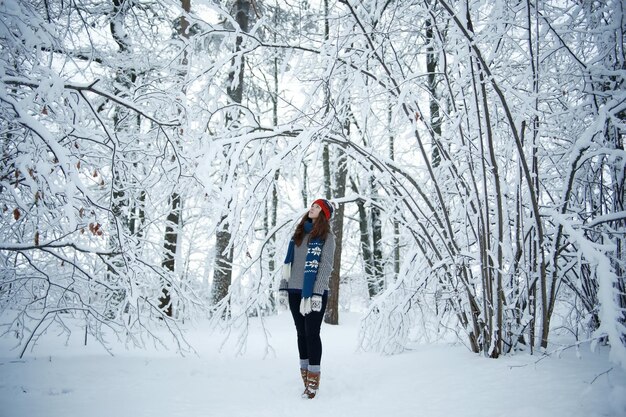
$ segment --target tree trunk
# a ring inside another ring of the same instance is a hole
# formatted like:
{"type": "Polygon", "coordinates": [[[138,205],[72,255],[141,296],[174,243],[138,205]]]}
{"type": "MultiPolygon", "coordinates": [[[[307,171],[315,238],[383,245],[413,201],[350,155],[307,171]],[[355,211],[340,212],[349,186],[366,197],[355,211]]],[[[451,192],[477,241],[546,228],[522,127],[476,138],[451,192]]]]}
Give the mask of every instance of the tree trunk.
{"type": "MultiPolygon", "coordinates": [[[[175,259],[177,252],[177,243],[178,235],[181,219],[181,202],[180,195],[176,193],[172,193],[170,197],[170,211],[167,217],[165,233],[164,254],[164,258],[162,264],[164,268],[173,273],[175,270],[175,259]]],[[[167,316],[172,317],[173,311],[170,289],[172,284],[164,281],[162,289],[162,295],[159,299],[160,302],[159,307],[167,316]]]]}
{"type": "MultiPolygon", "coordinates": [[[[128,230],[131,226],[131,219],[126,208],[132,204],[131,197],[133,189],[127,185],[126,171],[118,159],[115,155],[112,161],[111,224],[117,224],[120,229],[128,230]]],[[[131,45],[126,33],[125,20],[131,4],[125,0],[113,0],[113,8],[111,14],[110,28],[111,34],[118,47],[118,52],[121,60],[127,59],[128,54],[131,50],[131,45]]],[[[136,73],[133,68],[117,69],[115,77],[116,84],[121,87],[114,87],[115,95],[119,95],[123,92],[130,93],[136,80],[136,73]]],[[[127,122],[121,106],[116,106],[113,113],[114,131],[124,137],[139,125],[140,121],[139,116],[135,116],[135,124],[127,122]]],[[[119,256],[113,256],[107,266],[107,279],[113,283],[120,278],[120,273],[125,267],[123,259],[119,256]]],[[[111,298],[115,301],[111,304],[118,307],[123,301],[126,295],[124,290],[117,288],[111,298]]],[[[109,245],[113,252],[122,251],[117,234],[111,234],[109,238],[109,245]]],[[[112,307],[109,312],[111,318],[115,313],[112,307]]],[[[127,307],[123,307],[125,312],[127,307]]]]}
{"type": "MultiPolygon", "coordinates": [[[[336,244],[335,253],[333,261],[333,269],[330,280],[330,290],[325,317],[325,323],[337,325],[339,322],[339,296],[343,234],[344,212],[344,204],[339,204],[334,216],[333,227],[336,239],[336,244]]],[[[345,192],[347,177],[347,159],[343,150],[338,150],[338,170],[336,178],[336,182],[335,197],[340,198],[345,197],[345,192]]]]}
{"type": "Polygon", "coordinates": [[[381,211],[376,196],[376,190],[375,185],[372,180],[371,186],[372,198],[373,203],[371,210],[372,250],[373,272],[374,283],[378,293],[384,289],[384,265],[382,247],[382,232],[381,211]]]}
{"type": "MultiPolygon", "coordinates": [[[[368,228],[368,220],[365,205],[362,199],[356,201],[359,217],[360,241],[360,247],[364,265],[364,270],[366,277],[369,297],[372,298],[376,296],[378,292],[378,289],[373,280],[374,274],[374,268],[372,256],[372,252],[370,242],[370,236],[368,228]]],[[[358,195],[359,191],[357,186],[352,180],[352,188],[354,193],[358,195]]]]}
{"type": "Polygon", "coordinates": [[[437,55],[433,47],[434,43],[433,23],[429,17],[425,22],[426,32],[426,39],[427,47],[426,52],[426,69],[428,76],[429,103],[430,115],[430,124],[433,136],[432,161],[433,168],[439,167],[441,161],[441,157],[439,147],[440,146],[439,139],[441,136],[441,122],[439,102],[437,91],[437,83],[436,74],[438,62],[437,55]]]}
{"type": "MultiPolygon", "coordinates": [[[[216,247],[215,249],[216,257],[213,281],[212,296],[213,303],[218,303],[227,296],[232,280],[233,247],[231,245],[231,238],[230,225],[227,220],[228,214],[232,205],[232,200],[229,200],[220,220],[219,228],[216,234],[216,247]]],[[[232,61],[228,79],[227,93],[231,101],[235,103],[241,104],[243,100],[244,76],[244,71],[245,59],[242,55],[238,66],[234,57],[232,61]]],[[[250,0],[237,0],[235,3],[235,19],[243,32],[248,32],[250,5],[250,0]]],[[[236,40],[236,53],[241,52],[242,37],[238,36],[236,40]]],[[[230,114],[227,118],[226,123],[229,124],[238,117],[238,114],[230,114]]],[[[236,161],[231,161],[231,163],[236,163],[236,161]]]]}
{"type": "MultiPolygon", "coordinates": [[[[170,211],[167,216],[165,233],[164,238],[164,255],[162,266],[173,274],[176,268],[176,259],[178,247],[177,243],[180,229],[182,227],[181,204],[181,195],[173,191],[169,198],[170,204],[170,211]]],[[[174,312],[171,296],[171,283],[164,281],[159,306],[167,316],[172,317],[174,312]]],[[[187,39],[189,35],[188,32],[189,24],[185,16],[181,16],[179,21],[178,34],[181,38],[187,39]]],[[[187,51],[183,49],[181,63],[178,75],[182,81],[186,75],[187,55],[187,51]]],[[[181,7],[189,14],[191,5],[190,0],[181,0],[181,7]]]]}
{"type": "MultiPolygon", "coordinates": [[[[400,270],[400,228],[399,223],[396,216],[392,216],[394,217],[393,224],[394,237],[393,244],[393,263],[394,279],[398,277],[400,270]]],[[[395,137],[393,133],[392,126],[392,107],[389,103],[388,112],[388,131],[390,132],[389,141],[389,157],[391,161],[395,161],[395,137]]]]}

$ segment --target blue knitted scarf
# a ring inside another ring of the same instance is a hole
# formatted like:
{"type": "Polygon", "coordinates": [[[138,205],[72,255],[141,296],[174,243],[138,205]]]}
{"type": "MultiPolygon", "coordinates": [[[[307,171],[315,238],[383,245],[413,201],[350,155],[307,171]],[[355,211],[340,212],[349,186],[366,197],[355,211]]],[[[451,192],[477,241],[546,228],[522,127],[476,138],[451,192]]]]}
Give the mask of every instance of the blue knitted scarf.
{"type": "MultiPolygon", "coordinates": [[[[319,266],[324,240],[316,238],[312,239],[309,239],[307,252],[305,260],[304,277],[302,292],[302,298],[310,298],[313,294],[313,290],[319,266]]],[[[292,239],[289,244],[286,258],[284,264],[292,263],[294,254],[295,241],[292,239]]],[[[313,227],[313,222],[304,222],[304,230],[307,234],[311,232],[313,227]]]]}

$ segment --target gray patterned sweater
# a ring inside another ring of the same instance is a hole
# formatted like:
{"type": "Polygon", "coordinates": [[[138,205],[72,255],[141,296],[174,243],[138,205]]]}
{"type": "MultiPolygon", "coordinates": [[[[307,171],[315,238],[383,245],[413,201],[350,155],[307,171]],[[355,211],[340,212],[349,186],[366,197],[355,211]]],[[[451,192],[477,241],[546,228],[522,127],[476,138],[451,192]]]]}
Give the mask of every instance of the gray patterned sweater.
{"type": "MultiPolygon", "coordinates": [[[[329,280],[332,272],[335,247],[335,237],[331,230],[328,235],[323,246],[317,275],[313,289],[313,294],[322,295],[329,290],[329,280]]],[[[289,280],[282,279],[280,285],[279,290],[284,291],[297,292],[301,292],[304,281],[305,262],[307,253],[308,246],[309,234],[304,237],[302,244],[294,247],[294,255],[289,280]]]]}

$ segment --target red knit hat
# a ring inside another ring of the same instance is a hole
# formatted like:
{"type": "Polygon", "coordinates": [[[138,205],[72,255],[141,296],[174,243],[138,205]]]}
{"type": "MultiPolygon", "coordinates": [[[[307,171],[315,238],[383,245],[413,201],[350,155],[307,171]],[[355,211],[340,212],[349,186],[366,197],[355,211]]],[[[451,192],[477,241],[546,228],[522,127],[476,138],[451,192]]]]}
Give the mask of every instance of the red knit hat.
{"type": "Polygon", "coordinates": [[[311,204],[316,204],[321,208],[324,213],[325,216],[329,221],[332,216],[334,210],[332,205],[328,200],[322,199],[317,199],[311,204]]]}

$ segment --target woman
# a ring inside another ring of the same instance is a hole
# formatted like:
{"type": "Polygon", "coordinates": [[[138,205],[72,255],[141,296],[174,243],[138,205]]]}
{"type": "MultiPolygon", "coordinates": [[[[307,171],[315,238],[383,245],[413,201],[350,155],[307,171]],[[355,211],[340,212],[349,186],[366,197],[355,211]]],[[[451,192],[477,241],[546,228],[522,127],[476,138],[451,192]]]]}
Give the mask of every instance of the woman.
{"type": "Polygon", "coordinates": [[[302,396],[311,399],[315,397],[319,387],[322,346],[320,335],[321,325],[328,298],[329,280],[332,271],[335,246],[335,237],[331,230],[329,221],[333,213],[333,207],[329,201],[322,199],[315,200],[296,228],[290,243],[283,268],[283,279],[280,286],[280,303],[284,306],[288,306],[292,314],[297,332],[297,340],[300,362],[300,370],[305,389],[302,396]]]}

